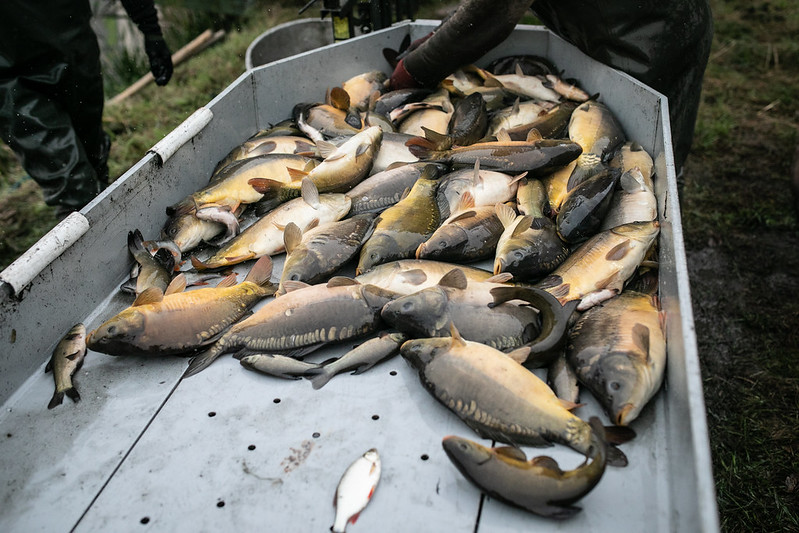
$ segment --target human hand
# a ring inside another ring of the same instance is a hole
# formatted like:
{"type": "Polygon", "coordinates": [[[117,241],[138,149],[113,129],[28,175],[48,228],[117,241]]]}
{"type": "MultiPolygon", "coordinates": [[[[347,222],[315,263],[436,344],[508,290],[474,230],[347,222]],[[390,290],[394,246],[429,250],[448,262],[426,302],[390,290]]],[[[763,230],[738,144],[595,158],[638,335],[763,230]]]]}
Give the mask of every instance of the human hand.
{"type": "Polygon", "coordinates": [[[170,50],[161,35],[145,35],[145,51],[148,57],[151,71],[155,79],[155,83],[160,86],[166,85],[172,76],[173,70],[173,65],[170,50]]]}

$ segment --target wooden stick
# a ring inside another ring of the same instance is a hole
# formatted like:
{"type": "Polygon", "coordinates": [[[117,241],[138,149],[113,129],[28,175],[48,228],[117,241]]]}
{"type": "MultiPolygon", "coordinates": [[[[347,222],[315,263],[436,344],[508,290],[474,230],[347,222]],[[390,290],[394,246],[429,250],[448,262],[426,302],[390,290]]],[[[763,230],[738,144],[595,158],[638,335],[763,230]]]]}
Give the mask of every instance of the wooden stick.
{"type": "MultiPolygon", "coordinates": [[[[216,32],[208,29],[173,54],[172,57],[173,67],[174,67],[223,38],[225,34],[225,30],[220,30],[216,32]]],[[[116,105],[139,91],[155,80],[152,72],[148,72],[127,88],[106,102],[106,106],[116,105]]]]}

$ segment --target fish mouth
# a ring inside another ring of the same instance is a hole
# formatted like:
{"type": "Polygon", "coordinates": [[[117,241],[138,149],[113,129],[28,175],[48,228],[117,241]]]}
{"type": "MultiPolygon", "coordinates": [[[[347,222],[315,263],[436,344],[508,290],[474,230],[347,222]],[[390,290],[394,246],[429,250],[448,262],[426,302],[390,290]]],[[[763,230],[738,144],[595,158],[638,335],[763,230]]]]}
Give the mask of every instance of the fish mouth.
{"type": "Polygon", "coordinates": [[[629,416],[634,409],[634,405],[630,403],[626,403],[619,409],[617,413],[614,421],[616,425],[623,426],[627,426],[627,420],[629,416]]]}

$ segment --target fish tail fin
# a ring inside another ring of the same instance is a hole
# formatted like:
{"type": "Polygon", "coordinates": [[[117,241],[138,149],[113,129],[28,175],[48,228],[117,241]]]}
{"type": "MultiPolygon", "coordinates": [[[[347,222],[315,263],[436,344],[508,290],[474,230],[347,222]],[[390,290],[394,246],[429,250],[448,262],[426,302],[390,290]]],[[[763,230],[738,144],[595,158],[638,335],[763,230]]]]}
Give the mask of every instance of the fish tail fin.
{"type": "Polygon", "coordinates": [[[334,376],[336,374],[325,369],[324,366],[319,366],[321,367],[309,369],[303,377],[311,382],[313,389],[317,390],[321,388],[329,382],[334,376]]]}
{"type": "Polygon", "coordinates": [[[57,406],[62,404],[64,396],[64,391],[55,391],[48,405],[48,409],[52,409],[57,406]]]}
{"type": "Polygon", "coordinates": [[[405,143],[412,155],[422,160],[432,159],[431,158],[436,149],[436,144],[423,137],[416,136],[411,138],[405,143]]]}
{"type": "Polygon", "coordinates": [[[434,145],[436,150],[449,150],[453,145],[453,140],[451,136],[437,132],[422,125],[422,129],[425,134],[425,139],[434,145]]]}
{"type": "Polygon", "coordinates": [[[195,269],[199,271],[206,270],[214,267],[202,261],[195,256],[191,256],[190,260],[191,260],[192,265],[195,269]]]}
{"type": "Polygon", "coordinates": [[[192,358],[187,368],[182,377],[187,378],[197,374],[205,369],[213,363],[213,361],[228,350],[228,346],[220,340],[210,348],[210,349],[192,358]]]}
{"type": "Polygon", "coordinates": [[[64,392],[69,398],[75,402],[77,402],[81,400],[80,395],[77,389],[73,386],[65,390],[64,392]]]}

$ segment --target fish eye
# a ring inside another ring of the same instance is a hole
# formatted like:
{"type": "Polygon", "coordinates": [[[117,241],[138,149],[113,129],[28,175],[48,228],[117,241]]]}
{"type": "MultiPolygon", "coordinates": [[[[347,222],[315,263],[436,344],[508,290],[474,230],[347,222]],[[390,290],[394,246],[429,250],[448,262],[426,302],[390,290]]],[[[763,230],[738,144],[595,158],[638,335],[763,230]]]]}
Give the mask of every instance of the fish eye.
{"type": "Polygon", "coordinates": [[[613,391],[617,391],[621,389],[621,384],[617,381],[613,381],[608,384],[610,389],[613,391]]]}
{"type": "Polygon", "coordinates": [[[298,273],[294,273],[289,276],[290,281],[291,280],[294,281],[298,281],[300,280],[300,276],[298,273]]]}
{"type": "Polygon", "coordinates": [[[468,446],[466,443],[462,442],[458,444],[460,445],[459,446],[462,450],[466,451],[468,450],[468,446]]]}
{"type": "Polygon", "coordinates": [[[115,334],[117,330],[116,326],[112,326],[114,325],[110,326],[109,326],[107,330],[108,334],[113,335],[115,334]]]}
{"type": "Polygon", "coordinates": [[[517,250],[513,254],[516,259],[519,260],[523,259],[523,254],[522,252],[517,250]]]}
{"type": "Polygon", "coordinates": [[[446,241],[442,241],[444,240],[438,242],[438,248],[440,249],[444,249],[448,246],[447,245],[446,241]]]}
{"type": "Polygon", "coordinates": [[[412,302],[404,302],[402,306],[402,311],[407,312],[409,312],[413,310],[414,306],[412,302]]]}

